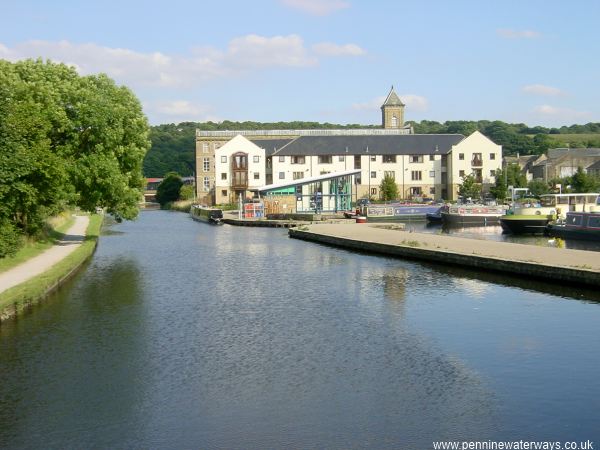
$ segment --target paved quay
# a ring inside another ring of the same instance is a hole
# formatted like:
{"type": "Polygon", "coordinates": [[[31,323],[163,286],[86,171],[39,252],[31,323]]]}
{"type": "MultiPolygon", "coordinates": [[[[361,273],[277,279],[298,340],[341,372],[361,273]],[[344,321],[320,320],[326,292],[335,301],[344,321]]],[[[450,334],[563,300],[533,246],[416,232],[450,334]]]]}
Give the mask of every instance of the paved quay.
{"type": "Polygon", "coordinates": [[[84,240],[89,222],[89,216],[75,216],[75,222],[69,229],[62,240],[44,252],[4,272],[0,273],[0,293],[5,291],[43,273],[59,262],[80,246],[84,240]]]}
{"type": "Polygon", "coordinates": [[[598,252],[549,247],[539,247],[531,245],[473,239],[444,235],[411,232],[399,229],[390,229],[391,225],[369,223],[365,224],[348,223],[350,224],[322,224],[290,229],[290,237],[367,252],[474,268],[480,270],[501,272],[575,284],[584,284],[590,286],[600,286],[600,256],[598,252]]]}

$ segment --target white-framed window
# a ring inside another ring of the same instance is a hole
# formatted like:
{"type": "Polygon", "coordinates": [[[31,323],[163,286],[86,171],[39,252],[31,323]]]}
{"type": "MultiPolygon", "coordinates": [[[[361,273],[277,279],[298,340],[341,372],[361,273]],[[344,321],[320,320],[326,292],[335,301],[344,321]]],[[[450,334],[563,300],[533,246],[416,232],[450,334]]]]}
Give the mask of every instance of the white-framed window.
{"type": "Polygon", "coordinates": [[[221,173],[221,180],[227,180],[227,173],[221,173]]]}
{"type": "Polygon", "coordinates": [[[203,159],[203,171],[205,172],[209,172],[210,170],[210,158],[206,157],[204,158],[203,159]]]}
{"type": "Polygon", "coordinates": [[[422,163],[423,161],[423,155],[410,155],[409,160],[410,163],[422,163]]]}
{"type": "Polygon", "coordinates": [[[318,158],[318,163],[321,164],[331,164],[332,162],[332,155],[319,155],[318,158]]]}
{"type": "Polygon", "coordinates": [[[295,180],[304,178],[304,172],[300,171],[296,171],[298,172],[293,172],[293,180],[295,180]]]}
{"type": "Polygon", "coordinates": [[[279,179],[285,179],[285,172],[279,172],[279,179]]]}
{"type": "Polygon", "coordinates": [[[225,189],[221,191],[222,196],[226,197],[228,195],[228,191],[225,189]]]}
{"type": "Polygon", "coordinates": [[[371,161],[375,162],[376,160],[376,155],[371,155],[370,158],[371,161]]]}
{"type": "Polygon", "coordinates": [[[344,155],[340,155],[339,158],[339,162],[343,162],[345,161],[345,157],[344,155]]]}
{"type": "Polygon", "coordinates": [[[431,178],[435,178],[435,171],[429,171],[429,177],[431,178]]]}
{"type": "Polygon", "coordinates": [[[496,154],[494,153],[490,153],[490,160],[495,160],[496,154]]]}
{"type": "Polygon", "coordinates": [[[429,190],[430,195],[435,195],[435,187],[430,187],[429,190]]]}
{"type": "Polygon", "coordinates": [[[464,153],[459,153],[459,160],[464,160],[464,153]]]}
{"type": "Polygon", "coordinates": [[[285,156],[279,156],[279,162],[285,162],[285,156]]]}
{"type": "Polygon", "coordinates": [[[396,115],[392,115],[391,122],[391,126],[394,128],[398,127],[398,117],[397,119],[396,115]]]}
{"type": "Polygon", "coordinates": [[[254,172],[254,178],[255,180],[259,180],[260,178],[260,173],[258,172],[254,172]]]}
{"type": "Polygon", "coordinates": [[[491,177],[495,177],[496,175],[496,170],[492,170],[494,169],[490,170],[490,175],[491,177]]]}
{"type": "Polygon", "coordinates": [[[291,164],[304,164],[305,162],[305,156],[291,156],[291,164]]]}
{"type": "Polygon", "coordinates": [[[395,180],[395,172],[393,171],[384,171],[384,177],[390,177],[395,180]]]}
{"type": "Polygon", "coordinates": [[[415,181],[419,181],[422,180],[422,171],[411,171],[411,180],[415,181]]]}
{"type": "Polygon", "coordinates": [[[209,153],[209,144],[205,142],[205,143],[202,144],[202,152],[205,153],[209,153]]]}
{"type": "Polygon", "coordinates": [[[382,158],[382,162],[385,163],[396,163],[396,155],[383,155],[382,158]]]}
{"type": "Polygon", "coordinates": [[[371,188],[371,195],[377,195],[377,188],[371,188]]]}
{"type": "Polygon", "coordinates": [[[463,170],[459,170],[459,177],[464,177],[465,175],[465,171],[463,170]]]}
{"type": "Polygon", "coordinates": [[[376,171],[371,171],[370,174],[370,178],[374,179],[377,176],[376,171]]]}
{"type": "Polygon", "coordinates": [[[203,179],[203,189],[205,192],[209,192],[210,190],[210,178],[206,176],[203,179]]]}
{"type": "Polygon", "coordinates": [[[256,155],[254,155],[253,158],[253,162],[255,163],[259,163],[260,161],[260,156],[256,155]]]}
{"type": "Polygon", "coordinates": [[[429,161],[434,161],[435,159],[435,155],[429,155],[429,161]]]}
{"type": "Polygon", "coordinates": [[[227,156],[221,156],[221,163],[227,163],[227,156]]]}

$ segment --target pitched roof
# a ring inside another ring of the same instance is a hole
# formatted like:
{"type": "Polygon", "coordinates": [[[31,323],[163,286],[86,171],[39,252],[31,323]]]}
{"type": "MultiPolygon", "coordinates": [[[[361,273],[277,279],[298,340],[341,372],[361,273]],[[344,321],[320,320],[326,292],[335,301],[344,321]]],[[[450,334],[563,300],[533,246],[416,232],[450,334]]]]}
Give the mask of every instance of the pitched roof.
{"type": "Polygon", "coordinates": [[[394,90],[394,87],[392,86],[390,91],[383,104],[382,107],[387,106],[405,106],[400,99],[394,90]]]}
{"type": "Polygon", "coordinates": [[[275,154],[281,156],[322,155],[360,155],[369,154],[377,155],[390,154],[448,154],[453,146],[466,138],[460,134],[411,134],[413,135],[378,136],[302,136],[290,142],[278,150],[275,154]]]}
{"type": "Polygon", "coordinates": [[[308,184],[315,182],[334,179],[343,177],[351,175],[359,175],[362,171],[359,169],[351,169],[351,170],[329,173],[311,177],[304,178],[286,182],[274,184],[266,185],[261,187],[250,189],[255,190],[262,192],[267,191],[277,190],[289,187],[308,184]]]}
{"type": "Polygon", "coordinates": [[[284,139],[254,139],[250,138],[251,141],[259,147],[264,149],[267,156],[270,156],[276,152],[284,146],[296,138],[284,139]]]}
{"type": "Polygon", "coordinates": [[[600,160],[597,161],[587,167],[586,170],[592,169],[593,170],[600,170],[600,160]]]}

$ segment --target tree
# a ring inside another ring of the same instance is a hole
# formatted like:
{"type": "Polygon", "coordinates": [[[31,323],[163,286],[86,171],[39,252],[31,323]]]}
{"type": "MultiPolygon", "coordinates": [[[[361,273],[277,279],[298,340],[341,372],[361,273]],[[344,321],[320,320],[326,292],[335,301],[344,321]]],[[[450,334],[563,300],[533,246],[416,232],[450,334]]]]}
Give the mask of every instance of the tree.
{"type": "Polygon", "coordinates": [[[80,77],[72,67],[40,60],[20,61],[16,63],[0,60],[0,181],[0,226],[0,247],[13,248],[5,241],[17,235],[34,235],[41,229],[45,219],[69,206],[77,206],[87,211],[93,211],[98,207],[103,207],[116,216],[131,219],[137,215],[143,180],[141,172],[142,161],[149,144],[147,137],[148,125],[138,100],[127,88],[118,86],[105,75],[80,77]]]}
{"type": "Polygon", "coordinates": [[[541,180],[533,180],[529,182],[527,186],[529,190],[532,195],[537,197],[538,196],[550,193],[550,189],[549,184],[541,180]]]}
{"type": "Polygon", "coordinates": [[[582,167],[579,167],[577,171],[571,178],[571,187],[574,192],[578,193],[595,192],[599,187],[599,183],[595,177],[589,175],[583,171],[582,167]]]}
{"type": "Polygon", "coordinates": [[[166,205],[167,203],[175,201],[179,199],[180,190],[183,185],[183,181],[179,174],[173,172],[169,172],[165,177],[162,182],[158,185],[156,195],[156,199],[158,203],[162,206],[166,205]]]}
{"type": "Polygon", "coordinates": [[[462,177],[462,182],[459,187],[458,192],[459,196],[464,198],[479,199],[481,195],[481,184],[477,183],[474,174],[470,174],[462,177]]]}
{"type": "Polygon", "coordinates": [[[179,199],[184,200],[190,200],[194,199],[195,194],[195,190],[193,185],[185,184],[181,186],[179,194],[179,199]]]}
{"type": "Polygon", "coordinates": [[[385,175],[384,179],[380,182],[380,191],[382,200],[387,201],[396,199],[398,196],[398,187],[393,176],[385,175]]]}

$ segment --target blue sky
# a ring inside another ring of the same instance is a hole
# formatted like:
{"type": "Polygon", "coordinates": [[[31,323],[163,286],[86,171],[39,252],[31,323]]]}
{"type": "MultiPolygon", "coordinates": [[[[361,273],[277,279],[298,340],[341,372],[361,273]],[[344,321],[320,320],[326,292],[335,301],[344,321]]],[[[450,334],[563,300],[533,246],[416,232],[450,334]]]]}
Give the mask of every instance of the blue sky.
{"type": "Polygon", "coordinates": [[[292,120],[372,124],[380,123],[380,105],[392,84],[406,105],[405,120],[498,120],[548,126],[600,121],[600,26],[600,1],[420,1],[312,0],[196,1],[186,0],[158,1],[4,0],[0,17],[0,58],[11,60],[40,57],[75,65],[81,74],[105,72],[119,83],[129,86],[139,97],[152,124],[213,120],[287,121],[292,120]]]}

